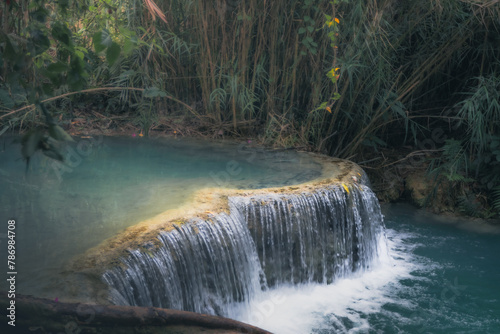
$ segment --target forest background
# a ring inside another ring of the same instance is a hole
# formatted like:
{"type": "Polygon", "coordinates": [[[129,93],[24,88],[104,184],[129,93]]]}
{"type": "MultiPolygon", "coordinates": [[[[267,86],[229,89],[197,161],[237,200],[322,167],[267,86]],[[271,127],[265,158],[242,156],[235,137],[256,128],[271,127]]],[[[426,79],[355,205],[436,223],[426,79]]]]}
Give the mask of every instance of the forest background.
{"type": "Polygon", "coordinates": [[[158,134],[238,138],[279,148],[298,148],[353,160],[367,170],[381,199],[396,200],[409,195],[419,205],[433,207],[435,211],[452,211],[483,218],[499,217],[500,208],[500,0],[344,0],[326,1],[304,0],[173,0],[163,1],[141,0],[3,0],[1,4],[0,65],[0,134],[23,133],[23,156],[28,160],[38,150],[52,158],[62,160],[58,143],[71,139],[68,135],[86,134],[93,131],[130,130],[145,136],[158,134]],[[419,190],[417,184],[425,184],[428,188],[419,190]]]}

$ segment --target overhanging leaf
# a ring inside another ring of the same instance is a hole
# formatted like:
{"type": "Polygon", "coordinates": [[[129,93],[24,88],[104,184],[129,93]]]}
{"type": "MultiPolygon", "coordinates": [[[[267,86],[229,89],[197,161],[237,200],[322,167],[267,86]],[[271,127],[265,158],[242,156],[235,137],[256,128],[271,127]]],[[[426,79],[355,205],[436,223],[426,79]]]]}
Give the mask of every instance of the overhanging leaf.
{"type": "Polygon", "coordinates": [[[133,50],[137,47],[138,42],[137,41],[137,37],[133,36],[132,37],[125,40],[123,48],[123,53],[127,56],[131,54],[133,50]]]}
{"type": "Polygon", "coordinates": [[[41,23],[45,23],[48,16],[49,16],[49,12],[45,8],[41,7],[39,7],[35,10],[30,12],[30,16],[35,20],[41,23]]]}
{"type": "Polygon", "coordinates": [[[72,46],[72,37],[71,39],[72,34],[71,32],[66,25],[58,21],[57,21],[53,24],[52,29],[52,36],[59,41],[67,45],[68,46],[72,46]]]}
{"type": "Polygon", "coordinates": [[[61,62],[51,63],[47,68],[47,70],[54,73],[59,73],[67,71],[68,67],[67,64],[65,64],[61,62]]]}
{"type": "Polygon", "coordinates": [[[63,162],[64,161],[64,157],[60,152],[56,150],[49,149],[47,150],[42,150],[43,154],[50,158],[63,162]]]}
{"type": "Polygon", "coordinates": [[[115,63],[118,58],[120,54],[121,49],[119,45],[117,43],[113,42],[110,47],[108,47],[106,54],[106,58],[110,66],[111,66],[115,63]]]}
{"type": "Polygon", "coordinates": [[[47,50],[50,46],[50,41],[46,35],[40,30],[36,29],[30,32],[30,41],[32,45],[33,49],[33,55],[35,56],[40,54],[47,50]]]}
{"type": "Polygon", "coordinates": [[[99,53],[106,49],[106,47],[102,42],[102,32],[100,31],[98,32],[96,32],[93,36],[93,40],[94,48],[96,53],[99,53]]]}
{"type": "Polygon", "coordinates": [[[112,39],[110,32],[106,29],[103,29],[101,34],[102,36],[102,37],[101,41],[104,46],[109,47],[111,46],[113,42],[112,39]]]}
{"type": "Polygon", "coordinates": [[[86,83],[85,77],[88,77],[88,73],[85,70],[84,66],[84,62],[77,56],[73,56],[70,63],[70,69],[67,74],[67,81],[71,89],[75,90],[79,90],[83,89],[86,83]]]}
{"type": "Polygon", "coordinates": [[[94,48],[96,53],[99,53],[103,51],[107,48],[111,46],[113,42],[110,33],[105,29],[101,31],[96,32],[93,36],[93,40],[94,48]]]}

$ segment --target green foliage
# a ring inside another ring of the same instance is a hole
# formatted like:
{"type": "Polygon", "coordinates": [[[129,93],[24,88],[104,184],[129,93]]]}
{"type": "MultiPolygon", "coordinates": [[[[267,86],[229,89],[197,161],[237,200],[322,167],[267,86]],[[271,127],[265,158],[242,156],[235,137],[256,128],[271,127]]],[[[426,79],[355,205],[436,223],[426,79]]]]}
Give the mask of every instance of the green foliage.
{"type": "MultiPolygon", "coordinates": [[[[317,53],[318,44],[313,39],[312,35],[316,29],[316,21],[312,19],[309,15],[303,17],[304,27],[298,28],[298,34],[301,35],[303,34],[304,36],[301,41],[302,44],[305,48],[305,50],[301,50],[300,53],[303,57],[307,54],[306,50],[310,52],[311,54],[316,55],[317,53]]],[[[303,8],[305,9],[309,9],[309,5],[306,4],[303,8]]],[[[314,10],[318,10],[318,7],[314,6],[311,8],[314,10]]]]}
{"type": "Polygon", "coordinates": [[[430,165],[430,169],[431,173],[443,175],[450,181],[455,182],[472,182],[474,179],[467,178],[469,167],[469,161],[466,150],[465,150],[461,141],[451,139],[447,140],[442,148],[442,153],[441,157],[434,159],[430,165]]]}
{"type": "Polygon", "coordinates": [[[419,1],[398,3],[386,0],[341,3],[326,16],[329,23],[333,17],[338,17],[340,22],[337,32],[329,32],[328,38],[339,47],[334,54],[334,68],[339,68],[339,77],[335,83],[338,87],[338,99],[330,104],[320,121],[316,119],[310,123],[323,126],[314,130],[316,138],[312,137],[313,142],[320,143],[329,138],[325,146],[332,155],[353,156],[363,152],[363,146],[371,150],[376,143],[368,138],[379,138],[382,142],[403,144],[408,140],[415,143],[424,124],[419,124],[418,120],[426,116],[439,117],[438,110],[453,107],[454,99],[442,99],[453,96],[464,89],[468,78],[479,72],[490,73],[496,70],[492,63],[498,63],[499,46],[491,36],[497,34],[499,27],[495,21],[500,7],[494,3],[480,8],[473,2],[450,1],[444,2],[419,1]],[[480,64],[471,63],[472,58],[480,59],[480,64]],[[474,47],[480,42],[485,44],[480,48],[474,47]]]}
{"type": "Polygon", "coordinates": [[[471,174],[475,177],[490,196],[490,204],[498,213],[498,194],[496,190],[500,181],[500,96],[500,78],[496,76],[474,78],[478,85],[474,85],[469,92],[464,95],[467,97],[456,105],[460,108],[458,114],[464,122],[462,124],[466,134],[464,141],[465,148],[467,146],[468,157],[471,162],[471,174]]]}
{"type": "Polygon", "coordinates": [[[459,197],[458,203],[459,211],[468,216],[482,218],[491,218],[489,217],[485,217],[486,212],[485,212],[484,208],[475,197],[474,195],[470,194],[466,194],[459,197]]]}
{"type": "MultiPolygon", "coordinates": [[[[63,157],[60,152],[61,142],[73,140],[54,120],[41,101],[69,91],[78,91],[87,87],[90,67],[89,62],[98,59],[100,53],[104,53],[109,67],[116,63],[121,53],[121,46],[115,41],[118,30],[117,26],[107,29],[100,24],[94,27],[99,30],[92,34],[78,27],[84,26],[87,8],[86,2],[52,1],[18,1],[9,8],[10,16],[4,15],[3,30],[0,36],[0,47],[3,52],[2,63],[4,80],[0,81],[0,109],[13,109],[26,102],[39,105],[45,120],[46,127],[40,127],[36,109],[29,108],[24,116],[1,120],[5,124],[2,133],[12,126],[26,124],[26,116],[31,115],[37,126],[22,137],[22,153],[28,165],[30,159],[35,152],[41,150],[46,156],[62,161],[63,157]],[[94,37],[95,54],[91,49],[89,42],[90,36],[94,37]],[[115,32],[114,37],[109,31],[115,32]]],[[[136,40],[130,30],[123,28],[123,36],[127,36],[127,52],[131,52],[136,40]]],[[[98,1],[99,6],[110,6],[111,1],[98,1]]],[[[108,16],[108,21],[114,21],[108,16]]]]}
{"type": "Polygon", "coordinates": [[[152,99],[146,98],[142,101],[141,101],[135,106],[138,110],[138,114],[134,121],[134,123],[138,125],[142,130],[140,131],[147,137],[151,128],[157,121],[153,103],[152,99]]]}
{"type": "MultiPolygon", "coordinates": [[[[95,51],[98,54],[105,52],[107,62],[111,67],[115,63],[120,55],[121,51],[121,47],[115,42],[113,40],[110,33],[106,28],[101,31],[96,32],[93,36],[93,43],[95,51]]],[[[128,49],[133,46],[127,45],[127,50],[130,52],[128,49]]]]}
{"type": "Polygon", "coordinates": [[[500,214],[500,186],[498,186],[492,189],[492,206],[496,211],[499,216],[500,214]]]}
{"type": "Polygon", "coordinates": [[[455,105],[459,110],[457,114],[463,121],[467,130],[468,144],[472,146],[479,154],[484,152],[491,141],[491,137],[500,127],[500,77],[489,76],[487,77],[478,77],[471,80],[478,83],[472,87],[471,91],[464,94],[466,98],[455,105]]]}
{"type": "MultiPolygon", "coordinates": [[[[483,192],[489,195],[489,202],[491,207],[498,212],[498,195],[497,188],[500,183],[500,135],[498,131],[500,127],[500,79],[496,76],[472,78],[471,81],[475,83],[468,92],[459,95],[466,97],[455,105],[460,121],[457,125],[457,130],[461,133],[460,140],[452,139],[446,141],[441,157],[434,159],[430,167],[433,173],[444,175],[448,180],[459,183],[466,183],[475,182],[483,192]]],[[[467,214],[476,216],[481,215],[477,210],[481,211],[477,202],[470,201],[469,195],[462,198],[461,205],[467,214]]],[[[486,212],[483,207],[482,214],[486,212]]]]}
{"type": "Polygon", "coordinates": [[[93,61],[98,67],[102,60],[98,57],[104,56],[109,66],[115,64],[122,53],[122,43],[124,54],[130,54],[139,42],[133,31],[124,26],[124,15],[112,15],[118,6],[125,6],[128,2],[109,0],[99,0],[89,7],[86,1],[38,1],[19,1],[11,6],[8,20],[4,22],[4,30],[0,35],[0,47],[5,55],[3,59],[4,81],[0,82],[0,97],[6,108],[10,109],[27,100],[31,103],[48,97],[52,97],[65,86],[70,91],[85,89],[89,79],[93,79],[89,73],[93,61]],[[12,94],[18,85],[23,87],[25,99],[14,99],[12,94]],[[30,13],[29,18],[24,13],[30,13]],[[91,49],[95,46],[95,53],[91,49]]]}

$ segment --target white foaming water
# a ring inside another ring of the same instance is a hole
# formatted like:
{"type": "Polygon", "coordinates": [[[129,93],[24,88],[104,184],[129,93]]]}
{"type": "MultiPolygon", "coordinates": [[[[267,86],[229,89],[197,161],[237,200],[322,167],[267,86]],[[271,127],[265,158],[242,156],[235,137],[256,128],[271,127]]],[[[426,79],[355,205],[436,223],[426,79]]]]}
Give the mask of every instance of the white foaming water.
{"type": "MultiPolygon", "coordinates": [[[[287,334],[308,333],[319,330],[333,330],[344,333],[357,333],[367,331],[370,327],[365,315],[379,312],[384,304],[397,301],[393,300],[391,291],[401,288],[399,282],[403,279],[413,277],[410,273],[419,269],[420,265],[411,252],[412,245],[404,242],[410,235],[398,233],[392,230],[386,230],[387,239],[384,235],[379,238],[380,259],[370,270],[356,274],[350,277],[338,279],[333,283],[328,285],[320,284],[309,284],[293,286],[283,286],[260,293],[247,304],[235,306],[230,317],[265,329],[277,334],[287,334]]],[[[397,303],[401,305],[402,300],[398,298],[397,303]]]]}

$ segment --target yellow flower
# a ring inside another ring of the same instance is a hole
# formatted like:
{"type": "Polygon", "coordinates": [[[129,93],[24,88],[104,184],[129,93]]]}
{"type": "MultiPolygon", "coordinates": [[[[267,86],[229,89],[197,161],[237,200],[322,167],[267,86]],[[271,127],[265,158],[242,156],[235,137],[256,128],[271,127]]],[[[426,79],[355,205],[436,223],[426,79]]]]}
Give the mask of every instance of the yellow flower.
{"type": "Polygon", "coordinates": [[[340,22],[338,18],[336,18],[334,19],[337,24],[341,23],[340,22]]]}
{"type": "Polygon", "coordinates": [[[330,113],[331,113],[331,108],[329,107],[324,108],[330,113]]]}

